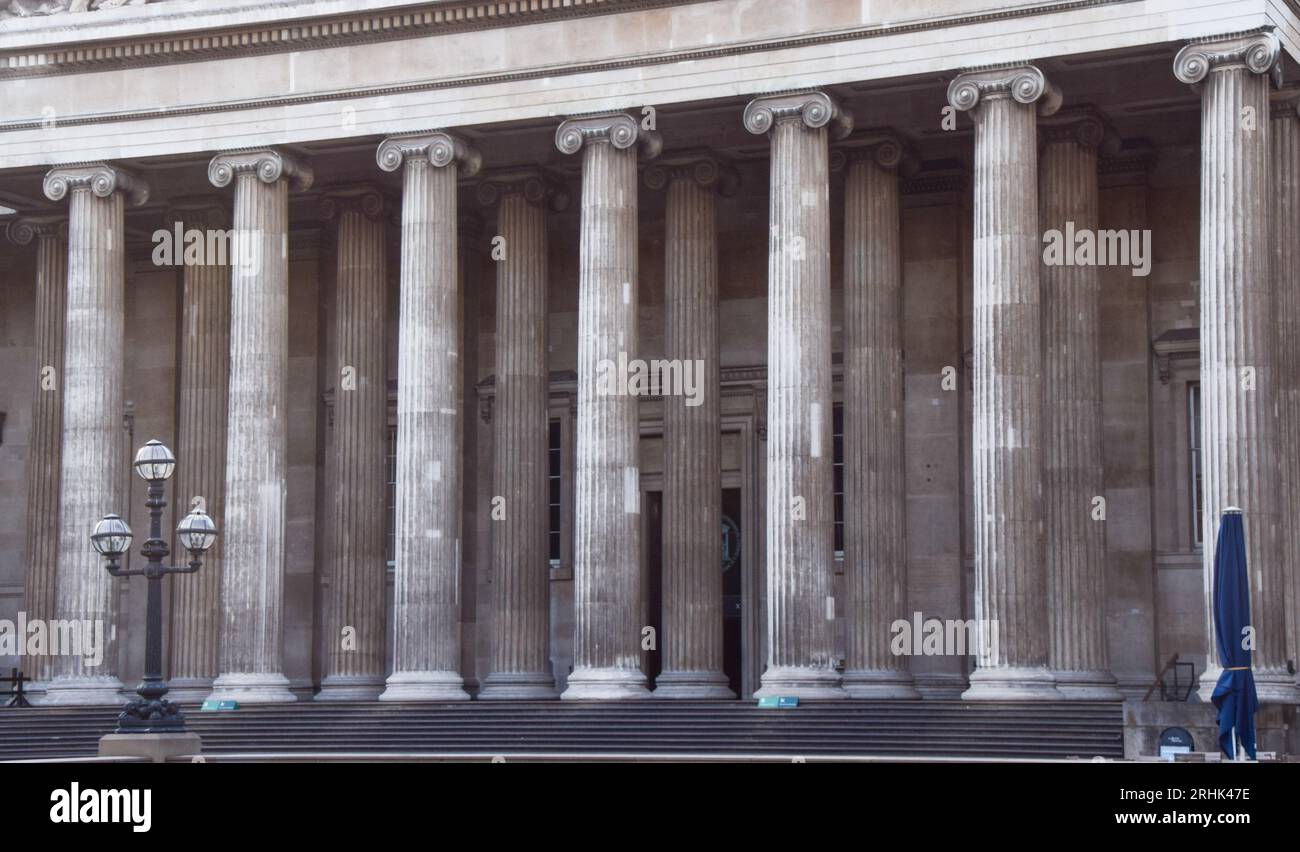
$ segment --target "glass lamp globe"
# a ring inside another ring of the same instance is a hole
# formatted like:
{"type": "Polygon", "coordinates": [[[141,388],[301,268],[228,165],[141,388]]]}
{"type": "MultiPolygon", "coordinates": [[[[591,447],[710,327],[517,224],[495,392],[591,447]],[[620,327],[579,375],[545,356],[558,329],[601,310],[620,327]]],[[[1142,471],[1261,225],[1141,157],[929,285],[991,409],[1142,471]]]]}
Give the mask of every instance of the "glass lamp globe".
{"type": "Polygon", "coordinates": [[[185,516],[177,527],[176,532],[183,546],[187,550],[196,555],[207,551],[213,544],[217,535],[217,530],[211,518],[199,508],[195,508],[192,512],[185,516]]]}
{"type": "Polygon", "coordinates": [[[117,514],[108,514],[96,524],[91,536],[92,544],[98,553],[106,557],[115,558],[120,557],[129,549],[133,536],[129,527],[117,514]]]}
{"type": "Polygon", "coordinates": [[[175,458],[167,447],[157,440],[153,439],[147,442],[138,452],[133,465],[138,473],[145,481],[154,482],[166,480],[172,475],[175,467],[175,458]]]}

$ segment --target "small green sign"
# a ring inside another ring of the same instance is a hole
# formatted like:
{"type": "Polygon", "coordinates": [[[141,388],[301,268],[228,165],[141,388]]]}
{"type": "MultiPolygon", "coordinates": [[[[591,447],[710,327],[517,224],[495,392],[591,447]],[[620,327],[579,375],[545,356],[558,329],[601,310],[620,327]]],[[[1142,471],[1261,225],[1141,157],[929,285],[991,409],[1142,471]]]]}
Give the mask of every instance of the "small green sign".
{"type": "Polygon", "coordinates": [[[218,700],[208,699],[203,702],[201,706],[201,711],[217,711],[238,710],[238,703],[234,700],[218,700]]]}
{"type": "Polygon", "coordinates": [[[795,696],[767,696],[759,699],[757,707],[765,709],[785,709],[794,708],[799,706],[799,699],[795,696]]]}

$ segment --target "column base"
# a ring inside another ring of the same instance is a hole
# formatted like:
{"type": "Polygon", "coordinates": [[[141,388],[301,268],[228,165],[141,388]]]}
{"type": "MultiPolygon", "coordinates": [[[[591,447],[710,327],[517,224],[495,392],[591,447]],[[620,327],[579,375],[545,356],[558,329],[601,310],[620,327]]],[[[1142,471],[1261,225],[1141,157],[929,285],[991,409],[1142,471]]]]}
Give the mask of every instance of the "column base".
{"type": "Polygon", "coordinates": [[[726,675],[719,672],[685,671],[664,671],[657,677],[653,694],[654,698],[685,699],[735,699],[737,695],[729,688],[729,680],[726,675]]]}
{"type": "Polygon", "coordinates": [[[809,667],[786,666],[769,668],[761,676],[761,688],[754,693],[755,700],[767,697],[792,696],[805,700],[843,700],[849,697],[841,685],[841,675],[832,669],[809,667]]]}
{"type": "Polygon", "coordinates": [[[1291,704],[1300,704],[1300,694],[1292,677],[1282,668],[1269,670],[1256,670],[1254,674],[1258,698],[1260,703],[1291,704]]]}
{"type": "Polygon", "coordinates": [[[1050,673],[1054,680],[1056,688],[1063,698],[1073,700],[1114,701],[1123,700],[1124,696],[1117,686],[1117,679],[1108,671],[1051,670],[1050,673]]]}
{"type": "Polygon", "coordinates": [[[379,696],[379,701],[402,702],[445,702],[470,700],[470,694],[465,691],[463,679],[459,673],[452,671],[416,671],[414,672],[396,672],[389,676],[386,682],[384,691],[379,696]]]}
{"type": "Polygon", "coordinates": [[[379,675],[328,675],[322,679],[320,691],[313,696],[313,701],[373,701],[378,699],[383,691],[385,685],[383,677],[379,675]]]}
{"type": "Polygon", "coordinates": [[[40,701],[40,706],[73,706],[122,705],[128,702],[129,697],[121,693],[125,686],[116,676],[98,676],[96,677],[56,677],[47,682],[45,694],[40,701]]]}
{"type": "Polygon", "coordinates": [[[1055,688],[1052,673],[1045,668],[996,667],[992,668],[978,668],[970,675],[970,686],[962,695],[962,699],[970,701],[987,700],[991,701],[1030,700],[1061,700],[1064,696],[1055,688]]]}
{"type": "Polygon", "coordinates": [[[208,700],[233,700],[241,704],[282,703],[294,702],[298,699],[289,689],[289,680],[281,673],[223,673],[213,681],[213,688],[208,700]]]}
{"type": "MultiPolygon", "coordinates": [[[[1254,675],[1258,699],[1261,705],[1266,703],[1281,704],[1300,704],[1300,689],[1297,684],[1284,669],[1261,670],[1256,668],[1254,675]]],[[[1196,693],[1199,700],[1205,703],[1211,703],[1213,693],[1222,670],[1221,666],[1215,665],[1206,669],[1200,677],[1196,693]]]]}
{"type": "Polygon", "coordinates": [[[915,685],[911,672],[886,669],[847,670],[842,679],[843,688],[849,698],[856,699],[913,700],[922,698],[915,685]]]}
{"type": "Polygon", "coordinates": [[[483,700],[546,700],[557,699],[559,695],[551,675],[546,672],[493,672],[485,678],[477,698],[483,700]]]}
{"type": "Polygon", "coordinates": [[[1212,694],[1217,684],[1218,677],[1222,670],[1217,664],[1207,666],[1200,676],[1195,693],[1198,701],[1205,703],[1211,703],[1212,698],[1212,694]]]}
{"type": "Polygon", "coordinates": [[[561,695],[562,700],[621,700],[651,698],[651,693],[647,688],[645,675],[638,669],[612,668],[579,668],[569,675],[567,688],[561,695]]]}
{"type": "Polygon", "coordinates": [[[214,678],[178,678],[169,680],[166,698],[176,703],[202,703],[213,691],[214,678]]]}

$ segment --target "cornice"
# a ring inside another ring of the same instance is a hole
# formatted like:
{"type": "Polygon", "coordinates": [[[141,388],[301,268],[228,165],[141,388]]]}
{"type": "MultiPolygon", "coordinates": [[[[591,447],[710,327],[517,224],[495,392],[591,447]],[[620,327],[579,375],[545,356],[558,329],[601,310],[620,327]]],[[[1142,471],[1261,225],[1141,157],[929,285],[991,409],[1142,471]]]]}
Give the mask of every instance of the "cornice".
{"type": "MultiPolygon", "coordinates": [[[[513,26],[678,5],[682,0],[533,0],[526,9],[498,2],[436,4],[445,14],[439,22],[429,22],[433,9],[418,15],[414,12],[361,14],[289,25],[283,21],[219,32],[177,33],[161,37],[148,35],[75,46],[0,51],[0,81],[4,79],[142,67],[389,41],[471,30],[513,26]],[[481,10],[479,16],[451,14],[464,6],[481,10]]],[[[522,71],[329,90],[305,95],[284,95],[234,103],[207,103],[169,108],[168,115],[192,115],[493,84],[676,63],[934,31],[1100,7],[1128,5],[1142,0],[1046,0],[1028,5],[906,22],[879,23],[811,35],[765,39],[720,46],[675,50],[605,61],[559,64],[522,71]]],[[[157,118],[157,110],[143,109],[77,116],[60,116],[60,126],[157,118]]],[[[0,124],[0,131],[40,128],[41,117],[0,124]]]]}
{"type": "MultiPolygon", "coordinates": [[[[497,0],[441,1],[324,16],[278,17],[243,24],[184,27],[165,33],[96,38],[92,31],[85,37],[28,48],[0,50],[0,78],[39,76],[207,60],[229,55],[245,56],[327,48],[506,27],[679,5],[685,0],[529,0],[525,2],[501,2],[497,0]]],[[[68,19],[60,15],[52,20],[65,25],[68,19]]],[[[150,21],[141,19],[140,26],[149,26],[150,21]]],[[[7,31],[0,26],[0,37],[7,31]]]]}

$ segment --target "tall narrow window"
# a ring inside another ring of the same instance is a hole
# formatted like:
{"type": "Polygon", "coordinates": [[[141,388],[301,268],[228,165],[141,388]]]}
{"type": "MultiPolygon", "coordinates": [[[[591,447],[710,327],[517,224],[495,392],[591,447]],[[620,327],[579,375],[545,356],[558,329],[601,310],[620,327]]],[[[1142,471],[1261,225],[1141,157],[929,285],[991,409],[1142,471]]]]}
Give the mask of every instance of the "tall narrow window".
{"type": "Polygon", "coordinates": [[[561,424],[558,419],[551,419],[549,424],[548,465],[549,509],[549,559],[552,566],[559,566],[561,559],[561,482],[562,460],[562,435],[561,424]]]}
{"type": "Polygon", "coordinates": [[[1203,490],[1201,407],[1201,387],[1199,382],[1188,382],[1188,429],[1190,502],[1192,527],[1192,542],[1194,546],[1203,546],[1203,490]]]}
{"type": "Polygon", "coordinates": [[[396,474],[396,426],[388,426],[387,430],[386,473],[386,542],[385,549],[387,566],[391,569],[395,566],[395,496],[396,474]]]}
{"type": "Polygon", "coordinates": [[[833,406],[833,457],[834,521],[834,548],[837,556],[842,557],[844,549],[844,416],[842,404],[833,406]]]}

